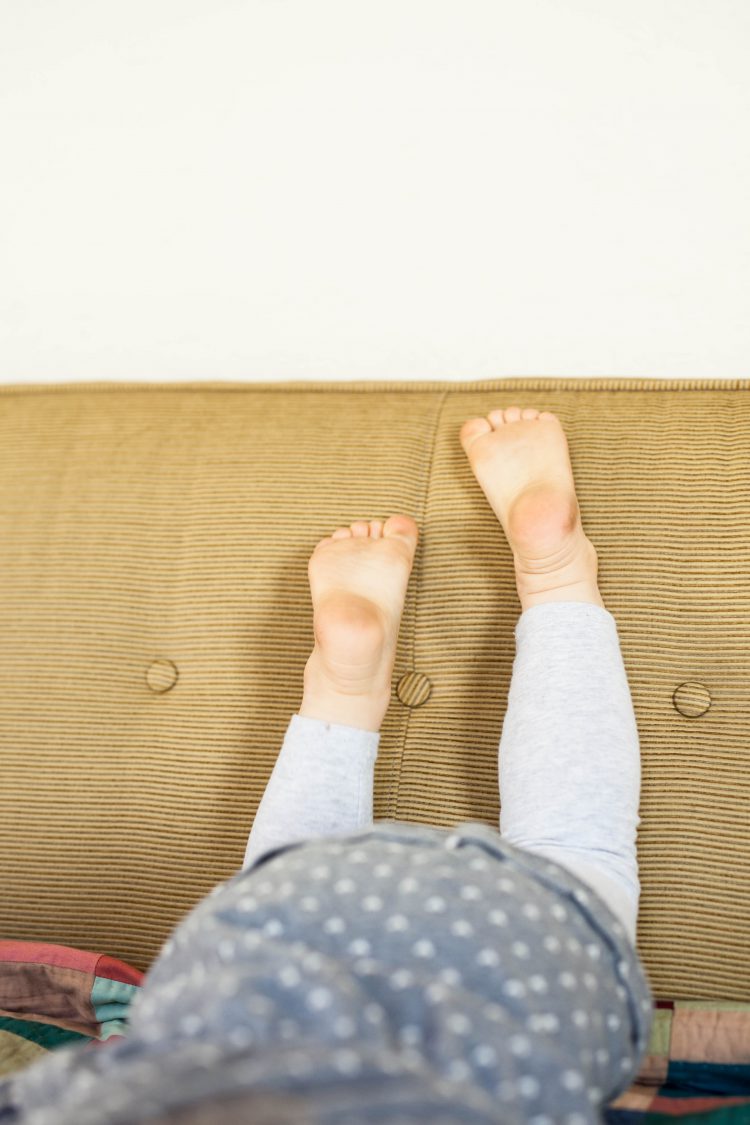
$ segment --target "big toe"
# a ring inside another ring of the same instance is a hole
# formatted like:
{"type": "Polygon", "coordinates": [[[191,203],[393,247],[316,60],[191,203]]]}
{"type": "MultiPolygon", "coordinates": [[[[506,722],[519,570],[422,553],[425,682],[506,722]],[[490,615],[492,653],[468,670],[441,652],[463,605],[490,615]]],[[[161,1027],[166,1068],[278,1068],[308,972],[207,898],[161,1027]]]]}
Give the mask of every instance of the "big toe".
{"type": "Polygon", "coordinates": [[[416,522],[412,517],[401,514],[390,516],[383,526],[383,537],[398,536],[408,541],[415,550],[419,532],[418,526],[416,522]]]}
{"type": "Polygon", "coordinates": [[[492,432],[493,427],[486,417],[474,417],[466,421],[461,428],[459,434],[459,438],[465,452],[468,454],[469,449],[478,438],[492,432]]]}

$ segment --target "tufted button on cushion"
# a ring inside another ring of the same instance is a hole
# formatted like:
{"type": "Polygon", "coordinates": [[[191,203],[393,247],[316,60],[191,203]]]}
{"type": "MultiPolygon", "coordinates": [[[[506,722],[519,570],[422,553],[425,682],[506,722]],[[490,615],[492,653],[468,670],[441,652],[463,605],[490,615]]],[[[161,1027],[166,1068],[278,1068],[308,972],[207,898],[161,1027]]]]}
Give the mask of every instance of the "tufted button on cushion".
{"type": "Polygon", "coordinates": [[[146,672],[146,680],[149,687],[153,692],[163,693],[169,690],[177,683],[179,676],[178,669],[172,661],[162,658],[153,661],[146,672]]]}
{"type": "Polygon", "coordinates": [[[677,686],[673,694],[673,702],[677,711],[685,717],[698,717],[704,714],[710,709],[711,703],[710,693],[706,686],[700,683],[687,681],[677,686]]]}
{"type": "Polygon", "coordinates": [[[399,681],[396,689],[399,700],[405,705],[412,708],[418,707],[425,703],[430,697],[432,689],[431,682],[427,676],[417,671],[412,671],[405,674],[399,681]]]}

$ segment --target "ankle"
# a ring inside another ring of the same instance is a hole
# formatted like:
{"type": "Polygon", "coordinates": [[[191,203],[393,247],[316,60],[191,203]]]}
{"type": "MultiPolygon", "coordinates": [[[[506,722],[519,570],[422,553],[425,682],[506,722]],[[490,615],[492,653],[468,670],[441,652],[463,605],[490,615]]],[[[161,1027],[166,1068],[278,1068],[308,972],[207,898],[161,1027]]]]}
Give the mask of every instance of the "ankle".
{"type": "Polygon", "coordinates": [[[542,568],[530,571],[516,558],[515,563],[517,588],[523,611],[535,605],[553,601],[563,602],[580,601],[598,605],[606,609],[598,585],[598,557],[592,542],[580,531],[578,541],[572,554],[546,570],[542,568]]]}
{"type": "Polygon", "coordinates": [[[582,581],[578,583],[572,583],[534,594],[519,594],[523,612],[536,605],[554,601],[561,602],[587,602],[607,609],[596,582],[582,581]]]}
{"type": "Polygon", "coordinates": [[[379,733],[389,702],[384,705],[374,702],[363,700],[357,701],[350,697],[339,697],[305,692],[297,713],[302,717],[314,719],[319,721],[347,726],[374,733],[379,733]]]}
{"type": "Polygon", "coordinates": [[[342,691],[342,686],[333,682],[322,666],[314,650],[305,667],[303,699],[298,711],[300,716],[330,723],[345,725],[377,733],[381,726],[389,705],[391,692],[390,683],[378,687],[368,686],[359,691],[351,686],[342,691]]]}

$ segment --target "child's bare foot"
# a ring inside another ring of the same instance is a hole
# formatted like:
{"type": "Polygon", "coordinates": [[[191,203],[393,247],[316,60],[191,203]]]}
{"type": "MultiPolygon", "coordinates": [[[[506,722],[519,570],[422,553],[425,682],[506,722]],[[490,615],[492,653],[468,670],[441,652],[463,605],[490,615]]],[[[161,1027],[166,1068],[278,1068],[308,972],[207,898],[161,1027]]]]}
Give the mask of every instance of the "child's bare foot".
{"type": "Polygon", "coordinates": [[[598,560],[595,548],[583,531],[565,433],[556,415],[529,408],[514,407],[492,411],[488,416],[469,419],[461,428],[460,439],[477,480],[503,528],[513,552],[517,586],[523,609],[547,601],[590,601],[605,608],[598,587],[598,560]]]}
{"type": "Polygon", "coordinates": [[[298,713],[302,716],[378,731],[390,701],[392,673],[402,612],[418,539],[418,526],[410,516],[396,515],[386,520],[359,521],[340,529],[318,543],[307,565],[314,611],[315,646],[305,668],[304,697],[298,713]]]}

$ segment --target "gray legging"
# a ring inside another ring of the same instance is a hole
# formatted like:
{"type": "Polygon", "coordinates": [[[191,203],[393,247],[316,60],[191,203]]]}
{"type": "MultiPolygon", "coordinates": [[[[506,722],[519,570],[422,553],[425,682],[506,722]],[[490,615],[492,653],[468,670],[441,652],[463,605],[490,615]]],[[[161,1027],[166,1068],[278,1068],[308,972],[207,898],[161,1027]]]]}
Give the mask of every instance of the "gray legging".
{"type": "MultiPolygon", "coordinates": [[[[563,865],[598,892],[624,926],[634,946],[640,888],[636,849],[641,773],[639,737],[615,620],[605,608],[586,602],[552,602],[535,606],[522,613],[515,628],[516,657],[499,748],[500,836],[508,842],[563,865]]],[[[302,717],[294,714],[250,832],[243,868],[268,850],[299,840],[354,834],[372,826],[374,767],[381,734],[302,717]]]]}

